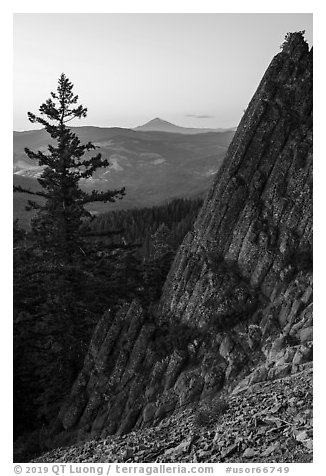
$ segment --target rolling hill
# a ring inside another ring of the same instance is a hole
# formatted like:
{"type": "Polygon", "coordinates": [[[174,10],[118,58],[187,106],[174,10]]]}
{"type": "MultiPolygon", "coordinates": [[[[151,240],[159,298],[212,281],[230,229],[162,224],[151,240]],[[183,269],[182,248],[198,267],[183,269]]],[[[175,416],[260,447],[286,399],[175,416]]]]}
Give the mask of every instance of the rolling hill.
{"type": "MultiPolygon", "coordinates": [[[[92,178],[80,184],[86,190],[102,190],[126,187],[126,195],[123,200],[112,204],[97,203],[89,206],[92,212],[99,213],[114,209],[123,209],[156,205],[173,198],[188,196],[206,191],[211,184],[214,175],[221,164],[229,144],[234,134],[234,131],[212,132],[196,134],[185,134],[156,131],[147,131],[118,128],[86,127],[73,128],[82,142],[92,141],[98,148],[99,152],[110,161],[110,167],[96,172],[92,178]]],[[[47,132],[43,129],[34,131],[14,132],[13,148],[14,170],[14,183],[33,189],[38,186],[37,178],[42,172],[42,168],[28,158],[24,151],[24,147],[45,152],[50,141],[47,132]]],[[[24,209],[28,196],[15,193],[14,198],[14,216],[26,224],[29,219],[24,209]]]]}

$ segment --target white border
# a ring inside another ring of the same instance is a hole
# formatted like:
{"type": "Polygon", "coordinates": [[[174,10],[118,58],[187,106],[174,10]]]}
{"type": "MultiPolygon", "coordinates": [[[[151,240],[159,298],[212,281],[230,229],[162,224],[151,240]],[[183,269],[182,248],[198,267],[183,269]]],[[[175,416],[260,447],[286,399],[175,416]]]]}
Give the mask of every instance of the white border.
{"type": "Polygon", "coordinates": [[[11,324],[12,306],[12,190],[11,186],[12,168],[12,99],[13,95],[12,80],[12,17],[13,13],[186,13],[314,13],[314,42],[317,46],[315,50],[314,85],[315,112],[314,141],[315,163],[314,168],[315,183],[314,202],[315,240],[314,238],[315,258],[315,303],[315,343],[317,347],[315,354],[315,379],[314,390],[315,412],[315,428],[314,461],[313,465],[296,465],[295,472],[291,470],[290,475],[325,474],[325,468],[321,467],[325,460],[323,454],[325,452],[322,437],[325,433],[325,358],[322,346],[326,333],[325,324],[326,318],[324,297],[325,291],[325,228],[324,224],[325,218],[326,201],[324,192],[326,179],[324,141],[326,123],[325,118],[325,78],[324,59],[326,54],[325,37],[325,10],[321,1],[303,1],[275,0],[271,2],[261,2],[249,0],[228,1],[204,0],[199,1],[165,0],[144,0],[140,1],[122,0],[118,2],[93,0],[79,1],[57,0],[53,3],[39,0],[21,1],[16,0],[7,5],[3,5],[1,11],[1,25],[0,29],[2,50],[1,97],[2,110],[1,119],[2,164],[1,169],[1,197],[2,211],[4,215],[1,238],[2,262],[1,285],[2,295],[1,310],[3,336],[1,348],[2,378],[1,392],[2,399],[2,411],[1,451],[0,468],[8,467],[9,471],[3,474],[13,474],[12,461],[12,376],[12,328],[11,324]]]}

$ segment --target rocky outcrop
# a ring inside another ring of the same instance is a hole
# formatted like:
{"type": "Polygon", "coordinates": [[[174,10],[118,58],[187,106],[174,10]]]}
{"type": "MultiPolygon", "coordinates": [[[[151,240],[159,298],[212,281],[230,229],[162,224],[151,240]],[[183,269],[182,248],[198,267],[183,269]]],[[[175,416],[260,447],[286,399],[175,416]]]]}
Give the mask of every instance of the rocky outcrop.
{"type": "Polygon", "coordinates": [[[301,371],[312,358],[312,52],[299,33],[290,35],[282,50],[272,61],[246,111],[192,231],[186,237],[172,266],[154,319],[136,302],[124,307],[115,315],[106,314],[95,331],[84,366],[57,420],[53,433],[68,432],[78,441],[94,435],[104,437],[110,434],[121,434],[157,424],[164,418],[191,405],[204,403],[219,395],[235,395],[258,382],[276,379],[301,371]],[[164,347],[164,340],[175,339],[177,345],[164,347]],[[164,334],[163,328],[170,328],[170,334],[164,334]]]}
{"type": "Polygon", "coordinates": [[[204,425],[198,425],[198,416],[188,409],[161,421],[158,426],[132,432],[123,436],[116,435],[97,440],[90,441],[67,448],[60,448],[46,454],[34,461],[45,463],[57,462],[64,463],[109,463],[113,462],[134,463],[177,463],[217,463],[221,462],[246,463],[257,462],[268,463],[301,463],[312,462],[312,370],[307,363],[306,370],[271,382],[258,383],[239,393],[228,395],[229,406],[222,414],[217,415],[210,411],[211,420],[204,425]]]}

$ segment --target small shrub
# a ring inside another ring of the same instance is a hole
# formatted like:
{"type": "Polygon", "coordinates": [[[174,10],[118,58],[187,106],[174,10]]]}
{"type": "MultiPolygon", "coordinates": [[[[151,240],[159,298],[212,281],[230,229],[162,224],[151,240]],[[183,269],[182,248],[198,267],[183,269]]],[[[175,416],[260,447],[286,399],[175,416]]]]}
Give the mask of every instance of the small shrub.
{"type": "Polygon", "coordinates": [[[229,404],[225,400],[221,399],[216,399],[211,402],[211,404],[201,408],[196,412],[195,419],[195,425],[199,427],[206,427],[211,425],[217,422],[222,415],[229,409],[229,404]]]}

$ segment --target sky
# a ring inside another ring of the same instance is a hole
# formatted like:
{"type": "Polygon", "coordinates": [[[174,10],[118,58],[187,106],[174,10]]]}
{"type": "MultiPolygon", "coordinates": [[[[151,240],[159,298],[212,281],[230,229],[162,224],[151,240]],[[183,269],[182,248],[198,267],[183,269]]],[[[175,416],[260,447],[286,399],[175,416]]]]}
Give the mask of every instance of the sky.
{"type": "Polygon", "coordinates": [[[13,52],[14,80],[13,130],[28,130],[39,126],[31,124],[27,118],[27,111],[37,113],[41,103],[45,101],[56,88],[59,75],[64,72],[72,82],[83,106],[88,108],[87,118],[70,125],[93,125],[107,127],[135,127],[157,117],[188,127],[231,127],[237,125],[273,56],[280,51],[280,46],[287,32],[305,30],[305,37],[312,46],[312,14],[302,13],[246,13],[242,14],[202,13],[159,14],[143,13],[84,13],[16,13],[14,17],[14,48],[13,52]]]}

